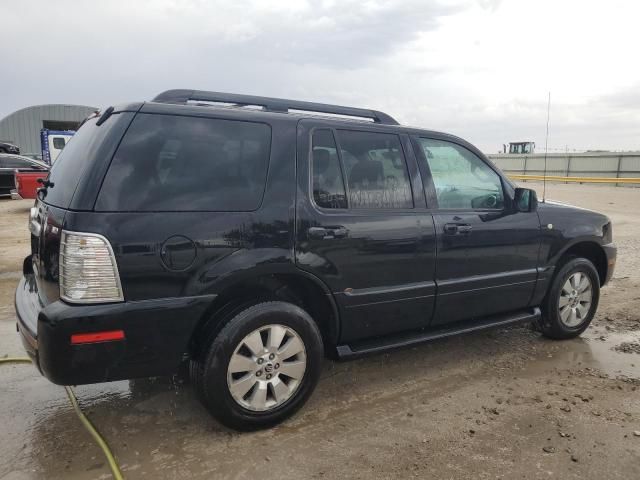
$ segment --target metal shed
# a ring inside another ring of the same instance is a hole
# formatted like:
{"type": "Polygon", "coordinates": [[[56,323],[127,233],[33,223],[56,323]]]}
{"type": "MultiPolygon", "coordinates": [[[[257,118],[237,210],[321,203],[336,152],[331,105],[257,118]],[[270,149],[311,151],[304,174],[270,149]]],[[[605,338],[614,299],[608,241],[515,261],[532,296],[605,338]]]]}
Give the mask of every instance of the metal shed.
{"type": "Polygon", "coordinates": [[[94,111],[99,110],[95,107],[63,104],[48,104],[28,107],[19,110],[0,120],[0,141],[10,142],[20,147],[21,155],[40,154],[41,150],[40,141],[40,130],[46,128],[57,130],[75,130],[81,121],[94,111]]]}

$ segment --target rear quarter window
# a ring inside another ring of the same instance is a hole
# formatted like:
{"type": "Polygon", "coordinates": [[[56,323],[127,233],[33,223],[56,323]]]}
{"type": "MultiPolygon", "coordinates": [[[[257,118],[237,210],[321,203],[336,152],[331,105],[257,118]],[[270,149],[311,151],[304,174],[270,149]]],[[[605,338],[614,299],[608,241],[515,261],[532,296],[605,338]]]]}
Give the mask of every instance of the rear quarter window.
{"type": "Polygon", "coordinates": [[[47,188],[45,202],[52,205],[63,208],[68,208],[80,180],[89,162],[88,160],[93,157],[110,129],[106,124],[100,127],[96,126],[97,117],[85,122],[77,132],[68,142],[57,158],[50,170],[49,181],[54,185],[47,188]]]}
{"type": "Polygon", "coordinates": [[[262,201],[269,161],[271,141],[271,128],[266,124],[218,119],[152,114],[138,114],[127,131],[110,165],[97,200],[95,209],[99,211],[249,211],[257,209],[262,201]]]}

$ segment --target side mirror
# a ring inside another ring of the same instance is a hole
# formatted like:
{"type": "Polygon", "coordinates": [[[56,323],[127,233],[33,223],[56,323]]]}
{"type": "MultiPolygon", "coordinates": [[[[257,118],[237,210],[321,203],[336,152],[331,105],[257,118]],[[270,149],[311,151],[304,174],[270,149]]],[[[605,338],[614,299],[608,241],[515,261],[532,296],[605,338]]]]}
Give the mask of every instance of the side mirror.
{"type": "Polygon", "coordinates": [[[518,187],[515,189],[514,204],[515,210],[521,212],[536,212],[538,205],[538,201],[536,191],[532,189],[518,187]]]}

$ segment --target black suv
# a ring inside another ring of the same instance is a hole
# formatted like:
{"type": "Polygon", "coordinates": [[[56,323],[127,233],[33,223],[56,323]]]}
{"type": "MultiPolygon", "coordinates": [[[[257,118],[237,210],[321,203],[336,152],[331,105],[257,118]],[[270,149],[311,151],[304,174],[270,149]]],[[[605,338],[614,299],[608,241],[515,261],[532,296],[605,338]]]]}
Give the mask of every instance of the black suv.
{"type": "Polygon", "coordinates": [[[192,382],[205,405],[223,424],[243,430],[272,426],[304,405],[317,383],[324,355],[345,359],[498,325],[534,322],[546,337],[558,339],[575,337],[587,328],[597,309],[600,287],[611,278],[616,255],[609,218],[597,213],[551,202],[538,203],[535,191],[517,187],[476,148],[456,136],[402,126],[383,112],[297,101],[190,90],[168,90],[149,102],[112,107],[86,121],[57,159],[30,213],[31,255],[24,260],[24,276],[16,291],[16,310],[23,343],[42,373],[54,383],[68,385],[171,374],[189,360],[192,382]]]}

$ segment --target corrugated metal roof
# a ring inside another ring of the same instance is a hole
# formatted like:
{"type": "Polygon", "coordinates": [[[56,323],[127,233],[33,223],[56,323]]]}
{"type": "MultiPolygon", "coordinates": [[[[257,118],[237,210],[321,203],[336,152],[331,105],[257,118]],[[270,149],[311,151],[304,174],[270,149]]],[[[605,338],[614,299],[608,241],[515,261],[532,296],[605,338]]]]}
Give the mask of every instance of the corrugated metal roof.
{"type": "Polygon", "coordinates": [[[43,121],[65,121],[80,122],[91,113],[97,110],[96,107],[62,104],[47,104],[27,107],[17,111],[0,120],[0,141],[8,141],[19,146],[22,154],[37,154],[41,153],[40,140],[40,131],[43,127],[43,121]]]}

